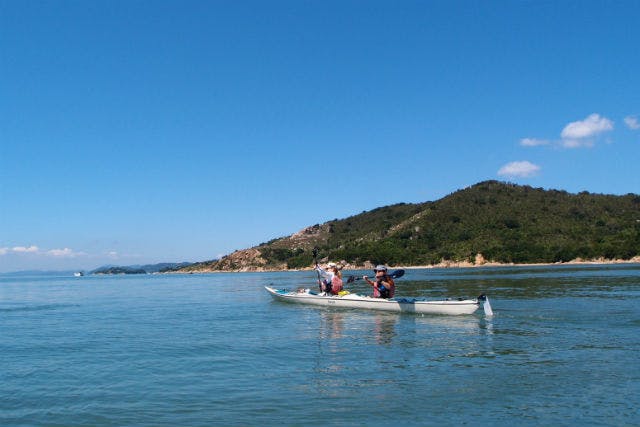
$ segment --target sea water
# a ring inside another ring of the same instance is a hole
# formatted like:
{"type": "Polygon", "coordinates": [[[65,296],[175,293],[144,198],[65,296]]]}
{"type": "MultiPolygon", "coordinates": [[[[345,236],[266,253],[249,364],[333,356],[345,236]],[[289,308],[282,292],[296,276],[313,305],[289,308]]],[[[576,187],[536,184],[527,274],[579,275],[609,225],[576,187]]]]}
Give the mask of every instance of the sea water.
{"type": "MultiPolygon", "coordinates": [[[[484,292],[489,296],[495,316],[485,317],[481,309],[472,316],[426,316],[304,306],[273,301],[262,286],[272,284],[281,289],[314,286],[314,272],[62,277],[0,277],[0,426],[312,426],[351,425],[382,426],[413,425],[640,425],[640,265],[618,265],[409,270],[397,283],[397,296],[440,298],[475,297],[484,292]]],[[[348,285],[352,292],[370,292],[361,280],[348,285]]]]}

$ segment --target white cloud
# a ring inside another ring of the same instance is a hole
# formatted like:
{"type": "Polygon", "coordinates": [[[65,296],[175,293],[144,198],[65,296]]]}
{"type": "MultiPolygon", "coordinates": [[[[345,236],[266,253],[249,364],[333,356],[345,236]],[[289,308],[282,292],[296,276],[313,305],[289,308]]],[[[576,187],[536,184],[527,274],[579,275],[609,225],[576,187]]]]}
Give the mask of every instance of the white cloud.
{"type": "Polygon", "coordinates": [[[591,139],[564,139],[561,142],[561,146],[568,148],[593,147],[595,142],[591,139]]]}
{"type": "Polygon", "coordinates": [[[0,248],[0,256],[3,255],[7,255],[5,254],[9,253],[9,248],[5,247],[1,247],[3,248],[0,248]]]}
{"type": "Polygon", "coordinates": [[[28,247],[21,246],[17,246],[12,248],[11,251],[15,253],[38,253],[40,249],[36,246],[33,245],[28,247]]]}
{"type": "Polygon", "coordinates": [[[520,145],[523,146],[527,146],[531,147],[534,146],[549,145],[551,141],[541,139],[533,138],[524,138],[520,140],[520,145]]]}
{"type": "Polygon", "coordinates": [[[46,252],[47,255],[55,257],[68,258],[74,258],[78,256],[84,255],[84,253],[80,252],[76,252],[69,248],[65,248],[63,249],[52,249],[46,252]]]}
{"type": "MultiPolygon", "coordinates": [[[[568,148],[593,147],[599,134],[614,130],[614,122],[611,120],[596,113],[592,113],[583,120],[575,121],[567,124],[561,131],[561,139],[552,141],[550,140],[534,138],[522,138],[519,145],[529,147],[547,145],[553,145],[568,148]]],[[[625,120],[628,126],[640,125],[634,117],[627,117],[625,120]]],[[[606,141],[611,144],[611,139],[606,141]]]]}
{"type": "Polygon", "coordinates": [[[563,139],[576,140],[592,137],[600,133],[612,130],[613,128],[613,122],[607,118],[603,117],[596,113],[593,113],[583,120],[572,122],[566,125],[562,131],[561,136],[563,139]]]}
{"type": "Polygon", "coordinates": [[[498,175],[502,176],[517,177],[529,177],[535,175],[541,168],[537,165],[533,164],[528,161],[514,161],[516,162],[511,162],[505,165],[498,170],[498,175]]]}
{"type": "Polygon", "coordinates": [[[637,117],[633,116],[628,116],[624,118],[625,125],[626,124],[627,125],[629,129],[636,130],[640,129],[640,122],[639,122],[637,117]]]}

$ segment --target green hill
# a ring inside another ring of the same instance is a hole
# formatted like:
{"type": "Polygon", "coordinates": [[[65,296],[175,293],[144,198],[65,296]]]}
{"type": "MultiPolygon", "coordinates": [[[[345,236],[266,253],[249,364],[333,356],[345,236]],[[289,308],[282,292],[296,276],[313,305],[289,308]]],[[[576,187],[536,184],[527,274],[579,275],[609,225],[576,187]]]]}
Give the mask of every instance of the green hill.
{"type": "Polygon", "coordinates": [[[345,261],[353,266],[362,266],[379,263],[408,266],[438,264],[444,260],[476,262],[479,253],[484,260],[505,263],[541,263],[564,262],[576,259],[630,259],[640,254],[640,196],[635,194],[621,196],[586,193],[572,194],[562,191],[541,189],[495,181],[486,181],[451,194],[437,201],[417,204],[399,204],[379,208],[347,218],[314,225],[290,236],[276,239],[247,250],[235,252],[219,260],[194,264],[187,271],[305,268],[313,264],[311,248],[318,247],[323,258],[345,261]]]}

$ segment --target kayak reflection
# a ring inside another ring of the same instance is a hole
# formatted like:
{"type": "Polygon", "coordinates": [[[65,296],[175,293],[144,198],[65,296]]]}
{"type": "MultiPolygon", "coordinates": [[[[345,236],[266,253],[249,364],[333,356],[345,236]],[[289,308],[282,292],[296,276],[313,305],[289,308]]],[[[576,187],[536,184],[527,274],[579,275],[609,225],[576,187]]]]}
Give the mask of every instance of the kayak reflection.
{"type": "Polygon", "coordinates": [[[320,316],[321,320],[319,330],[321,339],[339,339],[344,337],[344,317],[345,313],[334,311],[320,311],[320,316]]]}
{"type": "MultiPolygon", "coordinates": [[[[320,311],[320,324],[319,329],[320,339],[325,341],[338,340],[349,337],[345,333],[345,323],[349,324],[352,329],[357,328],[361,336],[370,337],[378,344],[390,344],[396,334],[396,324],[398,320],[398,314],[372,313],[364,316],[359,314],[340,311],[320,311]]],[[[338,346],[332,350],[339,351],[338,346]]],[[[330,353],[332,348],[329,348],[330,353]]]]}
{"type": "Polygon", "coordinates": [[[374,316],[374,321],[373,336],[376,342],[377,343],[386,345],[391,344],[396,334],[396,330],[395,329],[398,317],[397,315],[389,315],[382,314],[374,316]]]}

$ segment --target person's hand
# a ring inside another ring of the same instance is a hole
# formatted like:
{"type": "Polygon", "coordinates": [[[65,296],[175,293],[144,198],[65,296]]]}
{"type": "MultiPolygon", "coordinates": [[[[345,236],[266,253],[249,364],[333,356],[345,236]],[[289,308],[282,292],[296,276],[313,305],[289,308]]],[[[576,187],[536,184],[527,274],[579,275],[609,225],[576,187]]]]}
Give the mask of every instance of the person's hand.
{"type": "Polygon", "coordinates": [[[366,276],[363,276],[363,278],[365,281],[368,280],[368,276],[364,275],[366,276]]]}

